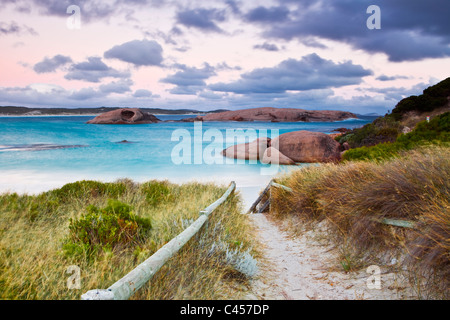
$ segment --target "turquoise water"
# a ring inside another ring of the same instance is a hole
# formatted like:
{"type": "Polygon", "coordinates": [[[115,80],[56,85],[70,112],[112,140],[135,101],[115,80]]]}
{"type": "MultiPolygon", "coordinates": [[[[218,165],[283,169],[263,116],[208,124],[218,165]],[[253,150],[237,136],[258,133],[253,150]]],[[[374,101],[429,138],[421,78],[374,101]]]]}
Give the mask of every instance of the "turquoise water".
{"type": "MultiPolygon", "coordinates": [[[[223,157],[213,152],[202,154],[207,146],[223,149],[236,143],[226,135],[228,129],[252,129],[260,136],[273,136],[292,131],[305,130],[329,133],[340,127],[351,128],[360,127],[373,119],[355,119],[330,123],[282,123],[260,122],[210,122],[202,124],[201,132],[195,129],[193,123],[171,122],[143,125],[89,125],[85,123],[93,117],[79,116],[61,116],[59,117],[0,117],[0,192],[8,191],[34,193],[61,186],[66,183],[83,179],[91,179],[110,181],[126,177],[140,182],[152,179],[166,179],[180,183],[193,180],[204,182],[209,181],[227,185],[232,179],[241,187],[261,187],[272,178],[261,174],[262,164],[239,163],[235,161],[226,164],[223,157]],[[174,164],[172,152],[182,140],[172,142],[172,135],[180,130],[191,135],[191,163],[174,164]],[[223,135],[224,140],[203,141],[202,134],[211,132],[210,128],[223,135]],[[198,156],[198,149],[202,155],[201,164],[194,164],[195,156],[198,156]],[[131,143],[117,143],[124,140],[131,143]],[[205,164],[213,161],[217,163],[205,164]]],[[[177,120],[187,116],[157,116],[162,120],[177,120]]],[[[245,132],[238,135],[238,142],[245,137],[245,132]]]]}

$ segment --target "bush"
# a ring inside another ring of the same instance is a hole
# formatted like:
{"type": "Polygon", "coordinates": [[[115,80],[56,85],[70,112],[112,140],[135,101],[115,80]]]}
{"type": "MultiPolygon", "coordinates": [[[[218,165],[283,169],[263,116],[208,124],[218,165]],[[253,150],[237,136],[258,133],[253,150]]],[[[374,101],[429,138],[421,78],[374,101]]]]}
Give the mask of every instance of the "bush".
{"type": "Polygon", "coordinates": [[[107,196],[111,198],[116,198],[119,196],[124,194],[127,188],[126,184],[122,182],[112,183],[106,183],[95,181],[85,181],[87,180],[66,184],[61,188],[50,192],[55,195],[60,201],[66,202],[73,198],[84,199],[97,198],[95,197],[107,196]]]}
{"type": "Polygon", "coordinates": [[[145,194],[146,200],[150,205],[155,206],[161,203],[164,203],[173,200],[173,196],[167,182],[163,182],[155,181],[151,181],[146,183],[142,184],[141,189],[141,193],[145,194]]]}
{"type": "Polygon", "coordinates": [[[138,217],[131,212],[131,207],[128,205],[116,200],[110,200],[107,207],[100,209],[92,205],[87,208],[88,213],[79,219],[70,219],[70,226],[69,224],[70,235],[63,248],[67,256],[77,256],[83,254],[89,257],[93,254],[97,253],[100,249],[108,250],[123,249],[132,246],[138,245],[144,241],[148,231],[151,229],[151,222],[149,219],[138,217]]]}
{"type": "Polygon", "coordinates": [[[404,99],[399,102],[393,110],[392,113],[393,118],[397,120],[401,120],[402,116],[406,113],[412,111],[424,112],[428,112],[432,111],[437,108],[444,106],[448,103],[447,99],[450,95],[450,78],[447,78],[439,83],[424,90],[422,95],[418,96],[412,96],[404,99]]]}
{"type": "Polygon", "coordinates": [[[401,125],[393,119],[389,117],[385,117],[376,119],[373,123],[368,124],[360,128],[355,129],[339,137],[338,137],[337,141],[340,143],[348,142],[351,148],[356,148],[364,146],[372,146],[381,143],[390,142],[394,142],[399,134],[401,133],[401,125]]]}
{"type": "Polygon", "coordinates": [[[349,150],[343,154],[343,160],[379,160],[388,159],[397,156],[402,151],[410,150],[426,144],[445,144],[450,142],[450,111],[433,118],[430,122],[424,121],[419,123],[415,130],[407,134],[401,134],[394,143],[384,143],[369,147],[362,147],[349,150]]]}

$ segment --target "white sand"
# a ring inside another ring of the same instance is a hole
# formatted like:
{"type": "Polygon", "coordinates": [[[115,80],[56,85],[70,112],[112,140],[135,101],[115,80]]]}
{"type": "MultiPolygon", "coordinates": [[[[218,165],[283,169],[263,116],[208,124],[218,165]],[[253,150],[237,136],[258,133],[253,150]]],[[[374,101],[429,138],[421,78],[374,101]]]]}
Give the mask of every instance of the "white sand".
{"type": "Polygon", "coordinates": [[[381,289],[368,289],[367,280],[371,275],[364,270],[357,272],[350,273],[330,271],[333,267],[337,271],[336,258],[336,249],[329,245],[319,243],[316,236],[318,231],[309,231],[298,237],[293,237],[281,230],[263,214],[248,215],[256,229],[263,248],[265,265],[260,268],[259,276],[252,282],[252,292],[247,298],[252,299],[277,300],[297,300],[320,299],[328,300],[379,299],[391,300],[396,299],[407,299],[414,298],[410,289],[406,288],[400,277],[388,271],[388,268],[381,266],[381,289]]]}

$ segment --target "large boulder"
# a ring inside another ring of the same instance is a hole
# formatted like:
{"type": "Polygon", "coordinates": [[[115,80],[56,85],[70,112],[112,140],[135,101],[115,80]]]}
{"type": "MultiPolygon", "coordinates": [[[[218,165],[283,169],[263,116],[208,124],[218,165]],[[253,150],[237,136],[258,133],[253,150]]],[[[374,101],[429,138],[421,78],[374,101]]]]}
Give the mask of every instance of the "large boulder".
{"type": "Polygon", "coordinates": [[[160,121],[159,119],[149,113],[141,111],[140,109],[134,108],[128,109],[119,109],[104,113],[91,120],[86,123],[91,124],[141,124],[156,123],[160,121]]]}
{"type": "Polygon", "coordinates": [[[268,147],[270,148],[267,148],[261,160],[262,163],[267,164],[292,165],[295,165],[295,162],[291,159],[280,152],[276,148],[272,147],[268,147]]]}
{"type": "Polygon", "coordinates": [[[329,162],[335,162],[339,161],[341,157],[340,152],[340,144],[328,135],[320,132],[298,131],[283,134],[271,140],[271,146],[279,150],[282,154],[296,162],[306,163],[329,162]]]}
{"type": "Polygon", "coordinates": [[[238,144],[230,147],[222,151],[222,155],[229,158],[249,160],[258,160],[262,158],[270,142],[270,138],[264,138],[259,138],[252,142],[243,144],[238,144]]]}

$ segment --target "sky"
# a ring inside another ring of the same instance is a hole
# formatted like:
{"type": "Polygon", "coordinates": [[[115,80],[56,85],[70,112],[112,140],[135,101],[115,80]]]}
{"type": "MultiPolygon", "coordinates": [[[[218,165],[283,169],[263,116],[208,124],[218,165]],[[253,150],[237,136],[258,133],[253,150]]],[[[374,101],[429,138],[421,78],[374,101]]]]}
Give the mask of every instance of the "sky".
{"type": "Polygon", "coordinates": [[[446,0],[235,0],[127,0],[0,0],[0,105],[38,107],[130,107],[207,110],[224,109],[231,110],[260,107],[300,108],[312,110],[344,110],[361,114],[376,113],[381,115],[393,109],[398,101],[405,97],[421,94],[423,90],[450,76],[450,24],[448,20],[450,1],[446,0]],[[380,11],[368,10],[374,4],[380,11]]]}

